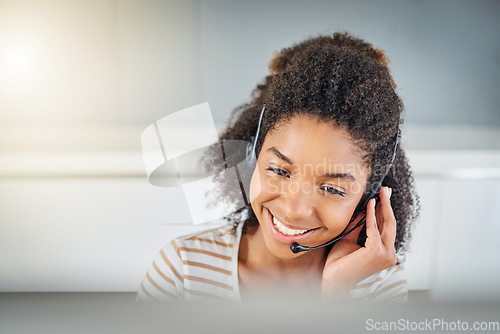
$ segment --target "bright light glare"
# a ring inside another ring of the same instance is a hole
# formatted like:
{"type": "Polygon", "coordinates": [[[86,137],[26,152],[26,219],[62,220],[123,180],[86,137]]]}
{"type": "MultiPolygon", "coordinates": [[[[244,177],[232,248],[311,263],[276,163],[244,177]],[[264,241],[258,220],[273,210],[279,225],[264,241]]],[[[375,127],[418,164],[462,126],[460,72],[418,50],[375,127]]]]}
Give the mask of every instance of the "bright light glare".
{"type": "Polygon", "coordinates": [[[11,49],[6,52],[2,57],[3,69],[6,74],[13,77],[24,77],[29,74],[32,70],[32,59],[31,54],[27,50],[17,49],[11,49]]]}

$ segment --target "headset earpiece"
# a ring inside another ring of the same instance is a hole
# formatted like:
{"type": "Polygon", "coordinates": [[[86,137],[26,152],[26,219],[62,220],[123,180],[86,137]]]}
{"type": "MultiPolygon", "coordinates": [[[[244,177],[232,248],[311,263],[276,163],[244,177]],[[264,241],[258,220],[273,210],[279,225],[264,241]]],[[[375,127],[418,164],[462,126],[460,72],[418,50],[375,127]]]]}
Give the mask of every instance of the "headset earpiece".
{"type": "Polygon", "coordinates": [[[257,142],[259,135],[264,113],[266,108],[265,105],[264,105],[261,111],[259,119],[258,125],[255,136],[251,137],[249,143],[247,144],[246,151],[246,159],[249,159],[250,161],[255,159],[256,161],[256,150],[255,152],[257,142]]]}
{"type": "Polygon", "coordinates": [[[249,142],[247,143],[245,155],[246,158],[251,157],[249,156],[254,155],[254,144],[255,136],[251,137],[249,142]]]}

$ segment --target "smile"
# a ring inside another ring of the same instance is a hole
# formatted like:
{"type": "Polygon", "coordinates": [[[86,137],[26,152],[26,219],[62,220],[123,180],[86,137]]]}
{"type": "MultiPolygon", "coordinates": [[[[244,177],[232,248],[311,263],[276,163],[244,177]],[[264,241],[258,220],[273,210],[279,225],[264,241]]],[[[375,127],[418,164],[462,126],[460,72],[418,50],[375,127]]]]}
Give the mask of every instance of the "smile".
{"type": "Polygon", "coordinates": [[[278,220],[273,216],[273,223],[275,226],[282,234],[287,235],[296,235],[303,234],[309,231],[310,230],[292,229],[291,229],[285,226],[278,220]]]}
{"type": "Polygon", "coordinates": [[[293,228],[289,225],[287,226],[278,219],[267,209],[268,219],[268,227],[271,234],[275,239],[281,242],[288,244],[295,242],[299,242],[304,239],[309,237],[311,234],[316,232],[320,228],[308,229],[301,229],[293,228]]]}

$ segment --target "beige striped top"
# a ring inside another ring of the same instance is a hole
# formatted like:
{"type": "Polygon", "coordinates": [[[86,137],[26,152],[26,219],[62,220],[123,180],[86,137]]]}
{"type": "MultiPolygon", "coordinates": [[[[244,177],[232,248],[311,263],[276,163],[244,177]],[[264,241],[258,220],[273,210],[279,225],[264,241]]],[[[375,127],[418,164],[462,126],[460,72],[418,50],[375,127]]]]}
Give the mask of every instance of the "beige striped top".
{"type": "MultiPolygon", "coordinates": [[[[180,237],[165,245],[160,251],[144,278],[137,295],[137,299],[143,301],[156,301],[216,299],[237,301],[241,300],[238,282],[238,253],[242,224],[237,229],[236,233],[232,233],[232,224],[221,227],[180,237]]],[[[361,302],[378,301],[386,301],[407,302],[407,284],[404,268],[397,265],[380,272],[358,283],[351,291],[353,299],[361,302]]]]}

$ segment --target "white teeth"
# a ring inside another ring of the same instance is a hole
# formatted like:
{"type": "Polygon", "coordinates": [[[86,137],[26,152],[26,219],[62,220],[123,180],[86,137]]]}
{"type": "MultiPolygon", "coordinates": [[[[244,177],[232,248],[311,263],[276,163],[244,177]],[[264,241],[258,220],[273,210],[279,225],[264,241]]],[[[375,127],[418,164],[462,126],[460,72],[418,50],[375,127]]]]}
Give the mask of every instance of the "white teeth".
{"type": "Polygon", "coordinates": [[[310,230],[306,230],[292,229],[286,227],[273,216],[273,222],[275,226],[282,234],[287,235],[295,235],[302,234],[310,230]]]}

